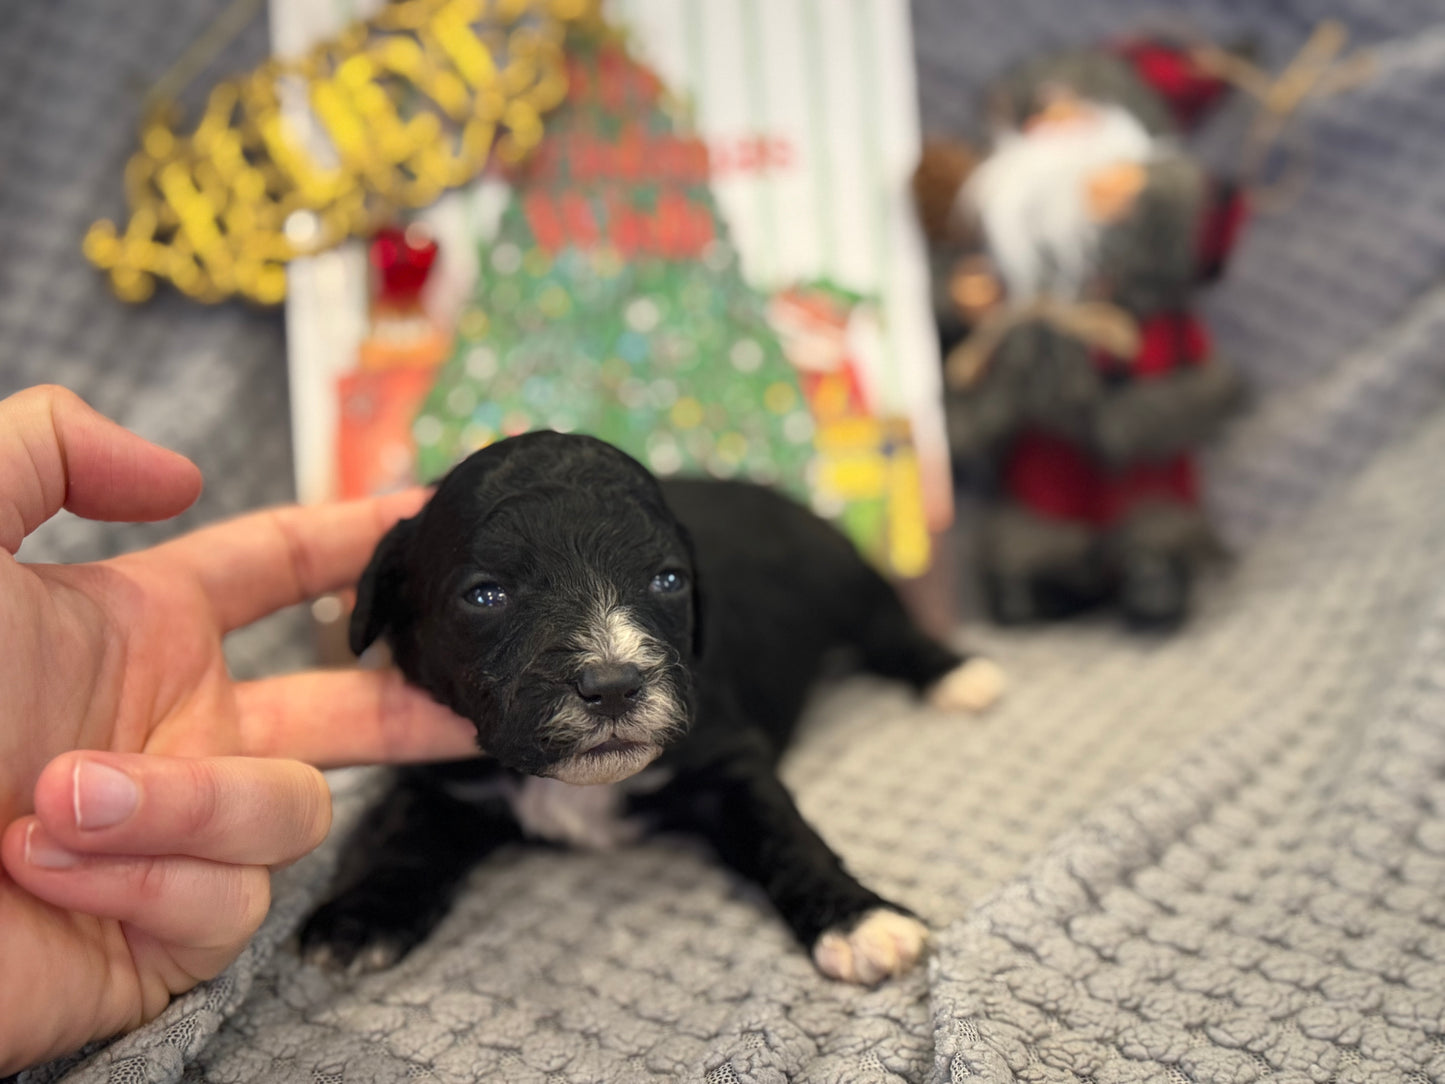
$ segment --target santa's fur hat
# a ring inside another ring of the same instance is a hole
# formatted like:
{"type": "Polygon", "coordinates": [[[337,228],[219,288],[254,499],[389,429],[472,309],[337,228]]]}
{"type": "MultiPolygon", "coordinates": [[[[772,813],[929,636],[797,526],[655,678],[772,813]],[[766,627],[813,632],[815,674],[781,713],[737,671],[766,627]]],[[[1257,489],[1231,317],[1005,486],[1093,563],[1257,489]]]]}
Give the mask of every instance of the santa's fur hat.
{"type": "Polygon", "coordinates": [[[1224,96],[1228,84],[1202,67],[1188,48],[1158,38],[1130,38],[1105,47],[1076,49],[1027,61],[998,79],[989,93],[989,111],[995,128],[1017,128],[1046,104],[1051,94],[1063,89],[1087,100],[1120,106],[1134,115],[1152,134],[1175,133],[1195,127],[1224,96]]]}

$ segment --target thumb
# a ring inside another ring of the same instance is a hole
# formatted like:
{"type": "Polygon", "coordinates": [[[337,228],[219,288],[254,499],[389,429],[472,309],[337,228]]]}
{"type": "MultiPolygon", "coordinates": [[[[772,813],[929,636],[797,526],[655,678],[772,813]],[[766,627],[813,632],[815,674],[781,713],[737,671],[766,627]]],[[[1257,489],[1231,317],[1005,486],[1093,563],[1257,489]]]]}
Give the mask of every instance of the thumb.
{"type": "Polygon", "coordinates": [[[57,386],[38,386],[0,400],[0,547],[13,554],[27,535],[63,507],[82,517],[103,520],[152,521],[176,515],[193,503],[202,488],[199,470],[186,457],[156,446],[100,415],[73,393],[57,386]]]}

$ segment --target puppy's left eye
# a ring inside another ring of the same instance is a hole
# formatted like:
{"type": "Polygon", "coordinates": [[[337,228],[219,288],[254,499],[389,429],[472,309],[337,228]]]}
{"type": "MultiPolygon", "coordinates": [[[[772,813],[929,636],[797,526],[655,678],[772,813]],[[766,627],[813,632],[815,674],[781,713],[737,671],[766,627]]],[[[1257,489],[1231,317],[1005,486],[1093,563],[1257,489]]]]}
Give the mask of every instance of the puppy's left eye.
{"type": "Polygon", "coordinates": [[[650,584],[650,591],[661,594],[673,594],[684,590],[687,585],[687,578],[684,573],[674,570],[667,570],[654,576],[650,584]]]}
{"type": "Polygon", "coordinates": [[[483,583],[469,587],[464,593],[464,599],[473,606],[491,609],[499,608],[505,606],[509,600],[507,593],[501,586],[495,583],[483,583]]]}

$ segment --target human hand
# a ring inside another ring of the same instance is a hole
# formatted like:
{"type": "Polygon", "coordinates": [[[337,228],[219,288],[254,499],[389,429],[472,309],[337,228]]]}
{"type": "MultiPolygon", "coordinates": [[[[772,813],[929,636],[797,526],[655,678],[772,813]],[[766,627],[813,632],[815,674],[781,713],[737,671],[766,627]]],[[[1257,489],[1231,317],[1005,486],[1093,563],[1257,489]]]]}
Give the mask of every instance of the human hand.
{"type": "Polygon", "coordinates": [[[354,583],[386,528],[421,505],[421,493],[307,508],[284,508],[244,516],[133,554],[84,565],[24,565],[13,558],[23,538],[62,507],[92,519],[148,521],[172,517],[194,502],[202,483],[195,465],[110,423],[63,388],[34,388],[0,401],[0,761],[0,935],[0,1075],[134,1027],[159,1014],[171,997],[220,972],[241,950],[269,907],[269,870],[304,855],[324,838],[330,823],[330,794],[316,767],[463,756],[476,751],[474,729],[390,672],[314,672],[243,683],[230,680],[221,646],[224,634],[290,604],[354,583]]]}

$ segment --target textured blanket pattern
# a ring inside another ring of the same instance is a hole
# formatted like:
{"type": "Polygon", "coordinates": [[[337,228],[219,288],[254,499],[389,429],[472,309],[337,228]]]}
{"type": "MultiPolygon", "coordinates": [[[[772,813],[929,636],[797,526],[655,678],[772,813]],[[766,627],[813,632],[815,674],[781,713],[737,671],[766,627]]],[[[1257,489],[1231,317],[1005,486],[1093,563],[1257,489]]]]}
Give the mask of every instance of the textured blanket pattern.
{"type": "MultiPolygon", "coordinates": [[[[969,631],[1015,678],[1010,701],[982,722],[930,713],[883,684],[855,682],[825,692],[786,771],[805,812],[865,880],[929,917],[939,934],[929,969],[870,992],[822,981],[759,897],[686,839],[661,839],[613,856],[516,849],[478,872],[438,934],[391,973],[350,980],[300,966],[290,937],[325,887],[336,845],[281,875],[269,921],[235,965],[131,1037],[26,1075],[27,1081],[471,1081],[944,1082],[1419,1082],[1445,1079],[1445,433],[1445,184],[1445,15],[1435,3],[1193,1],[1170,9],[1131,0],[919,0],[913,5],[927,128],[969,132],[976,89],[1010,59],[1054,45],[1180,21],[1217,37],[1250,33],[1270,60],[1288,56],[1320,16],[1337,14],[1380,51],[1369,85],[1308,108],[1299,125],[1309,182],[1285,207],[1256,221],[1209,314],[1221,345],[1254,376],[1259,399],[1211,458],[1215,506],[1238,555],[1184,634],[1159,642],[1126,639],[1107,619],[1030,634],[969,631]]],[[[115,208],[120,155],[131,136],[107,105],[145,83],[208,19],[204,5],[162,0],[120,9],[71,1],[2,15],[0,88],[19,108],[0,134],[0,219],[24,257],[0,266],[0,378],[8,385],[57,376],[130,425],[202,459],[212,483],[199,518],[282,497],[286,440],[279,333],[273,318],[236,308],[205,312],[171,298],[134,313],[111,306],[73,248],[89,214],[115,208]]],[[[65,522],[27,544],[26,557],[76,559],[155,535],[65,522]]],[[[305,658],[297,621],[285,618],[236,644],[236,668],[249,672],[305,658]]],[[[375,777],[358,772],[336,777],[342,825],[366,802],[375,777]]],[[[1207,136],[1222,149],[1238,119],[1226,116],[1207,136]]],[[[230,66],[262,46],[248,36],[230,66]]]]}
{"type": "Polygon", "coordinates": [[[80,1080],[177,1079],[219,1080],[798,1081],[1406,1081],[1441,1077],[1445,917],[1445,613],[1425,591],[1445,550],[1445,515],[1437,496],[1445,423],[1433,423],[1312,514],[1255,545],[1186,635],[1158,646],[1121,642],[1107,625],[996,639],[990,645],[1018,674],[1035,673],[1004,711],[983,724],[928,714],[889,691],[858,685],[825,700],[789,774],[808,812],[862,873],[942,926],[932,971],[868,992],[824,983],[755,896],[684,842],[661,841],[612,857],[519,851],[477,874],[459,909],[428,944],[393,972],[351,983],[302,967],[284,941],[323,871],[301,867],[258,942],[222,982],[177,1004],[159,1027],[117,1043],[72,1076],[80,1080]],[[1150,774],[1185,735],[1189,752],[1150,774]]]}
{"type": "Polygon", "coordinates": [[[1445,1077],[1445,598],[1421,590],[1437,582],[1445,532],[1436,497],[1445,426],[1440,425],[1368,474],[1348,499],[1295,527],[1289,537],[1261,545],[1237,585],[1251,597],[1228,620],[1229,652],[1199,660],[1224,684],[1248,690],[1224,708],[1230,721],[1172,767],[1110,803],[1053,843],[1042,860],[947,931],[939,944],[933,990],[936,1031],[935,1080],[1063,1082],[1422,1081],[1445,1077]]]}

